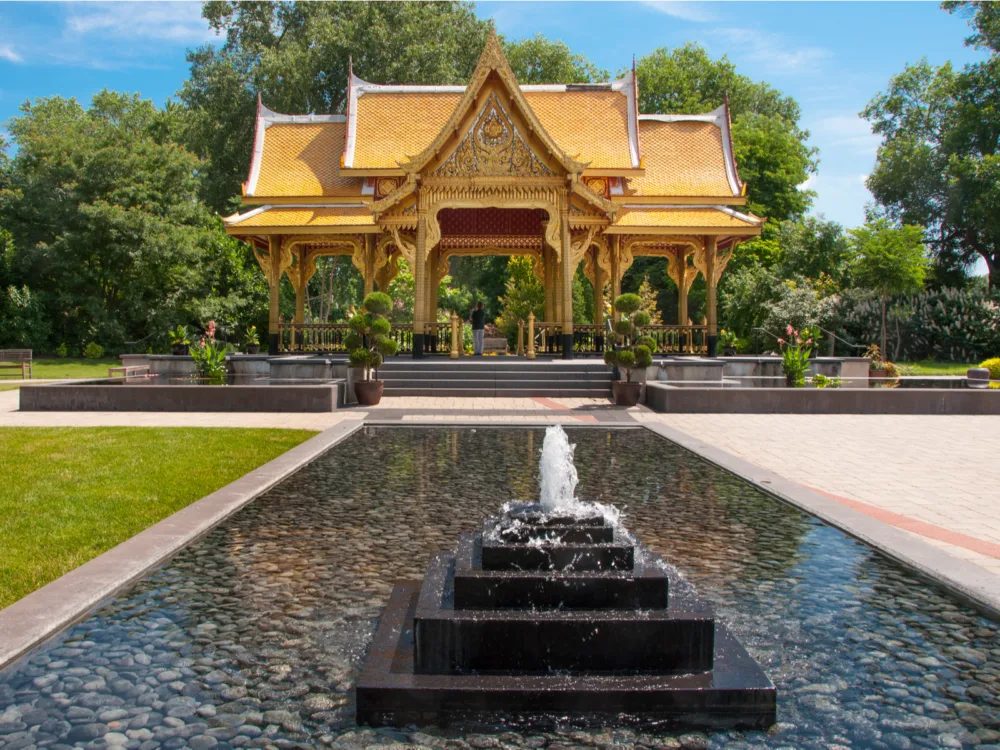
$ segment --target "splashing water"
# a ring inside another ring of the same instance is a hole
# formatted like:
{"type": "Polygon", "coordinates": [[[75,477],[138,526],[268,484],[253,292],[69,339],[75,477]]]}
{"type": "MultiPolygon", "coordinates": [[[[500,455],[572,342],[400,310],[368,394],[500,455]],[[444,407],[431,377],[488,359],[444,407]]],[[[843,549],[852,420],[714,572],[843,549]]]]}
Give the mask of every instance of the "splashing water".
{"type": "Polygon", "coordinates": [[[576,504],[575,491],[578,481],[578,477],[573,458],[575,446],[570,444],[566,433],[560,425],[547,427],[543,445],[540,466],[540,503],[543,511],[548,512],[560,509],[570,509],[576,504]]]}

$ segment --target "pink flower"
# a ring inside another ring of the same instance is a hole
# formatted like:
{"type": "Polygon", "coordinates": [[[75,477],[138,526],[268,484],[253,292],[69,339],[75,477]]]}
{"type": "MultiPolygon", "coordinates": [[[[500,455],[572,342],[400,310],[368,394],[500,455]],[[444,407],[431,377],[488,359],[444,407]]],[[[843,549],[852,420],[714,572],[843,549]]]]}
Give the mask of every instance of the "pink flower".
{"type": "Polygon", "coordinates": [[[777,340],[779,344],[783,345],[786,343],[784,339],[779,337],[777,340]]]}
{"type": "Polygon", "coordinates": [[[205,338],[203,335],[200,340],[200,344],[203,348],[205,345],[205,338]]]}
{"type": "Polygon", "coordinates": [[[814,339],[811,338],[807,339],[806,344],[812,344],[813,340],[814,339]]]}
{"type": "Polygon", "coordinates": [[[793,331],[793,329],[791,325],[790,324],[786,326],[786,334],[788,335],[792,335],[793,331]]]}

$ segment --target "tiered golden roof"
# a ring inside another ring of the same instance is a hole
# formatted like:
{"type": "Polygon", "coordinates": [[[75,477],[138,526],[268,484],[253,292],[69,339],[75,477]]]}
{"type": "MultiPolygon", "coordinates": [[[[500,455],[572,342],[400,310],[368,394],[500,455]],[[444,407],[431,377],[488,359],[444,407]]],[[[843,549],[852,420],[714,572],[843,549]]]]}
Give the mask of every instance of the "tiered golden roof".
{"type": "MultiPolygon", "coordinates": [[[[608,232],[663,233],[670,229],[757,234],[762,220],[727,207],[745,205],[744,186],[739,180],[732,145],[728,103],[712,112],[698,115],[639,115],[634,71],[619,81],[605,84],[517,86],[506,67],[507,87],[518,107],[530,109],[528,129],[544,130],[548,151],[561,150],[564,167],[598,193],[593,199],[611,221],[608,232]]],[[[353,227],[362,232],[377,226],[369,206],[394,190],[407,173],[423,168],[413,160],[444,148],[442,129],[457,127],[460,108],[472,93],[463,86],[395,86],[368,83],[350,74],[346,110],[340,115],[280,115],[259,105],[251,168],[243,190],[243,203],[262,207],[225,220],[233,234],[246,234],[246,229],[330,228],[353,227]]],[[[483,76],[478,69],[472,85],[483,86],[483,76]]]]}

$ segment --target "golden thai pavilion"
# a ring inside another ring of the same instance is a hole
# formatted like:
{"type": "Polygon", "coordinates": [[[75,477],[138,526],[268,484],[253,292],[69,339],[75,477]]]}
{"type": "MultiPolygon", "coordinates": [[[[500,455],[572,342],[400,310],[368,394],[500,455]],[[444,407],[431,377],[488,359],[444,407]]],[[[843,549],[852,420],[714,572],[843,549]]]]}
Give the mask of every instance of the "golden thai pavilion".
{"type": "MultiPolygon", "coordinates": [[[[744,211],[746,200],[734,159],[728,105],[700,115],[640,115],[634,70],[619,81],[604,84],[518,85],[495,35],[491,34],[468,86],[373,85],[350,73],[345,115],[282,115],[259,105],[251,166],[241,199],[249,210],[225,219],[227,232],[252,244],[270,286],[270,351],[279,351],[279,281],[285,273],[298,295],[294,325],[304,329],[304,291],[319,255],[347,254],[363,276],[365,292],[387,288],[403,257],[413,271],[415,286],[412,356],[421,357],[438,334],[436,293],[452,255],[529,255],[545,289],[545,316],[536,327],[560,344],[564,358],[573,355],[572,280],[580,261],[601,300],[608,284],[613,300],[620,292],[621,278],[636,256],[664,256],[679,291],[679,326],[666,326],[689,334],[687,293],[699,272],[707,281],[707,350],[714,355],[716,327],[716,285],[737,242],[760,233],[763,220],[744,211]]],[[[602,337],[604,304],[598,303],[591,330],[602,337]]]]}

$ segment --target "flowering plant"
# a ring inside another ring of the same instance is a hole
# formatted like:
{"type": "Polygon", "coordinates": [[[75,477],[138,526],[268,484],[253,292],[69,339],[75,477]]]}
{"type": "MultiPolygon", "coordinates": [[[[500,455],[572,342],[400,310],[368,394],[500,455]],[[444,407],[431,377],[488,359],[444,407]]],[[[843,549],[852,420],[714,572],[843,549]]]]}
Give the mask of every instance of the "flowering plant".
{"type": "Polygon", "coordinates": [[[810,328],[804,328],[801,332],[795,329],[790,325],[786,325],[786,338],[780,336],[777,340],[782,349],[782,366],[788,387],[803,387],[805,383],[805,374],[808,369],[808,361],[818,337],[818,332],[810,328]]]}
{"type": "Polygon", "coordinates": [[[256,327],[255,325],[251,325],[246,331],[244,335],[244,343],[248,346],[259,346],[259,339],[256,327]]]}
{"type": "Polygon", "coordinates": [[[226,363],[225,359],[227,350],[224,342],[217,342],[215,338],[216,326],[214,321],[209,321],[205,334],[201,338],[198,345],[191,349],[191,353],[200,376],[213,384],[221,384],[224,380],[226,373],[226,363]]]}

